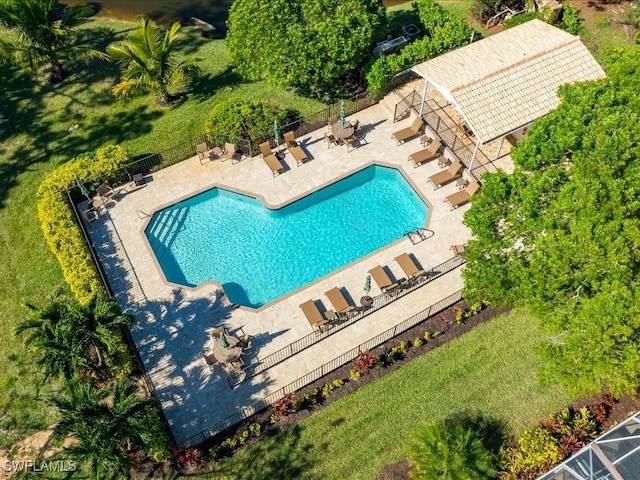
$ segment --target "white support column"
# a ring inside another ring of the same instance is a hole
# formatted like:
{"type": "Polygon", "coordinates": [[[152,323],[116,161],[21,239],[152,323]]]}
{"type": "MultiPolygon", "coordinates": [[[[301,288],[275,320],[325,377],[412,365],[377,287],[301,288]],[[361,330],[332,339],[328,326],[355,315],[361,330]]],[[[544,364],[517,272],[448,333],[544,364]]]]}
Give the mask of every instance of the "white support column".
{"type": "Polygon", "coordinates": [[[425,84],[422,95],[422,100],[420,110],[420,116],[424,115],[423,114],[424,109],[424,105],[426,101],[426,97],[429,84],[428,78],[427,80],[425,77],[425,84]]]}
{"type": "Polygon", "coordinates": [[[472,173],[472,170],[473,164],[476,158],[480,143],[480,142],[481,141],[477,140],[474,151],[473,152],[471,161],[469,167],[469,173],[472,173]]]}
{"type": "Polygon", "coordinates": [[[506,137],[507,136],[503,136],[501,139],[499,147],[495,155],[494,160],[494,162],[498,158],[500,153],[503,146],[504,141],[506,137]]]}

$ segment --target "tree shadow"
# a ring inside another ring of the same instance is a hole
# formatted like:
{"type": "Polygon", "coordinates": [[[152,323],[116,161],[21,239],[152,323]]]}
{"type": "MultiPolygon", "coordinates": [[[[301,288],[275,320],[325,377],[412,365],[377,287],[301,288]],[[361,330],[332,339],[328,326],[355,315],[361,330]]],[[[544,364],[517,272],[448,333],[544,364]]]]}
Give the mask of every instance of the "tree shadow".
{"type": "Polygon", "coordinates": [[[232,478],[236,480],[269,480],[277,478],[304,478],[308,480],[321,480],[321,476],[310,472],[316,465],[317,452],[323,451],[327,446],[326,442],[311,444],[302,440],[302,434],[304,427],[299,424],[265,441],[260,442],[246,451],[215,465],[211,472],[199,474],[197,478],[232,478]],[[250,462],[246,461],[249,456],[250,462]]]}
{"type": "Polygon", "coordinates": [[[228,12],[233,0],[219,0],[215,2],[204,0],[192,1],[185,5],[178,2],[161,2],[165,5],[155,7],[157,8],[147,14],[150,18],[158,23],[167,24],[177,20],[186,25],[192,23],[192,16],[200,19],[214,26],[216,35],[223,39],[226,34],[226,22],[228,18],[228,12]]]}
{"type": "Polygon", "coordinates": [[[388,13],[387,18],[388,31],[392,36],[396,36],[402,34],[402,27],[405,25],[413,24],[421,28],[421,24],[416,10],[413,9],[409,10],[396,10],[388,13]]]}
{"type": "Polygon", "coordinates": [[[232,89],[246,82],[241,76],[234,72],[231,67],[227,67],[224,71],[216,75],[202,74],[193,79],[190,86],[189,95],[201,101],[207,99],[217,91],[222,88],[232,89]]]}
{"type": "Polygon", "coordinates": [[[503,420],[478,411],[465,410],[465,411],[455,413],[449,416],[444,420],[444,424],[450,428],[460,426],[467,430],[474,432],[482,442],[484,448],[495,454],[499,451],[500,447],[509,439],[507,423],[503,420]]]}

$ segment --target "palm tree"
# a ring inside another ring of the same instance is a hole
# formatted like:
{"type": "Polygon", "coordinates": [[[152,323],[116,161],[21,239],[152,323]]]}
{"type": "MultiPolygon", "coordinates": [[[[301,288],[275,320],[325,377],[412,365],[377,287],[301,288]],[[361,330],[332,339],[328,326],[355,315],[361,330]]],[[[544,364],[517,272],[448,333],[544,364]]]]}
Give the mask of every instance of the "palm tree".
{"type": "Polygon", "coordinates": [[[24,343],[41,356],[36,362],[44,368],[45,378],[61,376],[71,380],[81,370],[95,371],[102,366],[102,351],[110,353],[115,351],[120,341],[119,325],[132,325],[133,318],[123,314],[115,301],[99,296],[94,296],[87,305],[81,305],[75,299],[65,298],[58,289],[45,307],[38,307],[31,303],[26,303],[30,318],[18,325],[14,330],[15,336],[26,335],[24,343]],[[92,361],[91,352],[97,353],[97,361],[92,361]]]}
{"type": "Polygon", "coordinates": [[[425,424],[411,436],[408,448],[409,458],[412,466],[411,475],[415,480],[483,480],[496,478],[497,474],[493,462],[493,457],[489,451],[485,449],[481,441],[475,433],[459,425],[447,425],[443,422],[425,424]]]}
{"type": "Polygon", "coordinates": [[[94,13],[90,5],[81,5],[63,8],[59,5],[57,0],[13,0],[0,2],[0,24],[9,29],[9,34],[0,38],[0,53],[17,63],[27,65],[33,69],[48,63],[50,70],[48,81],[54,83],[62,82],[66,72],[62,61],[83,58],[105,58],[103,53],[85,46],[74,44],[73,28],[87,21],[85,20],[94,13]]]}
{"type": "Polygon", "coordinates": [[[61,442],[71,435],[77,440],[67,451],[72,457],[77,459],[88,476],[99,480],[125,477],[129,479],[129,472],[132,465],[130,454],[133,449],[148,449],[148,437],[155,437],[164,434],[156,428],[151,433],[144,430],[149,424],[148,418],[157,414],[157,401],[139,397],[133,384],[126,381],[118,382],[114,386],[94,390],[90,382],[70,382],[66,393],[52,399],[52,404],[57,408],[62,419],[56,426],[52,437],[54,441],[61,442]]]}
{"type": "Polygon", "coordinates": [[[181,26],[179,22],[175,22],[168,30],[161,31],[155,24],[146,17],[141,17],[140,26],[126,39],[113,43],[107,47],[107,54],[121,66],[121,80],[113,89],[113,93],[118,96],[126,96],[131,93],[151,91],[159,96],[158,103],[164,105],[168,104],[173,98],[168,89],[178,88],[183,82],[188,74],[195,69],[196,58],[178,60],[176,53],[177,44],[175,43],[181,26]]]}

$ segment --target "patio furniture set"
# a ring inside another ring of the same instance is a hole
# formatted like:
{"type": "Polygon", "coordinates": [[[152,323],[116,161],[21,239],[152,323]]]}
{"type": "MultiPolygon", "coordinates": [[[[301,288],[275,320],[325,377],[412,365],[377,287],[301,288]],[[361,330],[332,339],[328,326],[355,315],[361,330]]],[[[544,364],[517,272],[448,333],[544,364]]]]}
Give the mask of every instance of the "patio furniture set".
{"type": "MultiPolygon", "coordinates": [[[[416,168],[430,161],[438,159],[438,164],[444,170],[429,177],[428,181],[437,189],[457,179],[456,184],[460,191],[446,197],[444,201],[450,204],[452,210],[466,203],[480,188],[480,184],[473,177],[468,180],[463,178],[464,165],[457,159],[452,162],[443,155],[443,146],[440,138],[431,138],[427,135],[422,135],[420,141],[424,148],[409,155],[408,160],[412,162],[416,168]]],[[[417,116],[410,126],[397,131],[392,134],[392,138],[400,145],[420,135],[425,127],[425,123],[421,116],[417,116]]]]}
{"type": "MultiPolygon", "coordinates": [[[[285,172],[285,166],[282,161],[284,157],[284,152],[276,152],[274,155],[269,140],[259,145],[260,151],[260,155],[271,170],[274,177],[285,172]]],[[[286,144],[286,148],[296,161],[297,166],[301,166],[310,159],[300,146],[296,140],[293,132],[286,132],[284,135],[284,139],[286,144]]]]}
{"type": "Polygon", "coordinates": [[[241,327],[232,334],[223,326],[214,329],[211,335],[213,339],[214,343],[211,353],[205,351],[203,354],[204,359],[210,370],[213,371],[215,366],[220,365],[224,367],[229,373],[241,369],[244,364],[243,355],[252,351],[252,342],[250,336],[245,333],[241,327]]]}
{"type": "Polygon", "coordinates": [[[348,121],[343,124],[338,120],[338,116],[333,116],[329,118],[327,129],[324,136],[324,141],[328,143],[329,148],[333,145],[346,145],[348,153],[352,149],[356,149],[360,143],[367,143],[366,138],[366,133],[360,127],[358,119],[352,123],[348,121]]]}
{"type": "MultiPolygon", "coordinates": [[[[373,304],[373,299],[367,295],[361,298],[361,307],[355,307],[348,302],[341,289],[335,287],[324,293],[334,309],[329,310],[321,310],[315,300],[311,299],[301,304],[300,307],[306,319],[313,328],[321,331],[334,322],[344,321],[359,311],[365,310],[373,304]]],[[[369,273],[383,293],[389,295],[396,294],[399,288],[412,286],[417,279],[425,273],[407,253],[404,253],[394,259],[403,271],[406,277],[393,282],[382,266],[378,265],[372,268],[369,273]]]]}
{"type": "Polygon", "coordinates": [[[202,165],[208,161],[220,160],[223,161],[230,159],[240,161],[242,156],[238,151],[238,149],[236,145],[232,143],[226,142],[224,147],[214,145],[207,141],[197,145],[196,152],[202,165]]]}

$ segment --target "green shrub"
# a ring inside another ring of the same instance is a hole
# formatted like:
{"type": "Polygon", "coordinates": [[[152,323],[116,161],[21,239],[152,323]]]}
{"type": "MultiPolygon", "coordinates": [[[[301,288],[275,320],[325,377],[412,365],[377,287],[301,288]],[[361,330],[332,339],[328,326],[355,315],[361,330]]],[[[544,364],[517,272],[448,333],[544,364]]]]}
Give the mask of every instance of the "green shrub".
{"type": "Polygon", "coordinates": [[[249,425],[249,430],[254,437],[259,437],[261,434],[261,426],[259,423],[255,423],[255,422],[249,425]]]}
{"type": "Polygon", "coordinates": [[[516,447],[502,449],[500,453],[501,461],[501,480],[532,480],[549,470],[557,463],[561,460],[561,456],[557,441],[547,429],[540,427],[536,427],[531,429],[525,430],[520,438],[516,447]]]}
{"type": "Polygon", "coordinates": [[[420,338],[415,338],[413,342],[413,346],[417,348],[418,347],[422,346],[425,341],[424,340],[420,338]]]}
{"type": "Polygon", "coordinates": [[[70,207],[65,191],[75,184],[74,174],[84,179],[104,178],[130,161],[131,157],[126,148],[116,145],[111,145],[79,156],[51,172],[40,185],[37,192],[37,205],[38,215],[47,243],[59,262],[65,279],[74,295],[80,303],[85,304],[96,294],[105,293],[84,238],[70,207]]]}
{"type": "Polygon", "coordinates": [[[205,124],[205,130],[209,133],[227,134],[232,137],[250,139],[257,138],[273,133],[275,119],[282,125],[293,122],[298,116],[297,112],[286,109],[274,103],[255,100],[249,101],[237,99],[229,99],[214,105],[205,124]]]}
{"type": "Polygon", "coordinates": [[[527,12],[520,14],[508,19],[504,20],[501,24],[504,28],[511,28],[522,24],[535,19],[541,19],[541,15],[537,10],[532,12],[527,12]]]}
{"type": "Polygon", "coordinates": [[[578,35],[582,32],[583,28],[581,23],[582,21],[577,10],[573,5],[565,3],[562,8],[561,15],[561,19],[559,27],[571,34],[578,35]]]}
{"type": "Polygon", "coordinates": [[[382,98],[389,90],[392,84],[393,75],[397,74],[416,64],[468,43],[474,31],[469,24],[459,19],[432,0],[422,0],[415,5],[425,36],[404,47],[399,53],[384,55],[369,63],[365,68],[365,78],[369,95],[374,98],[382,98]]]}

